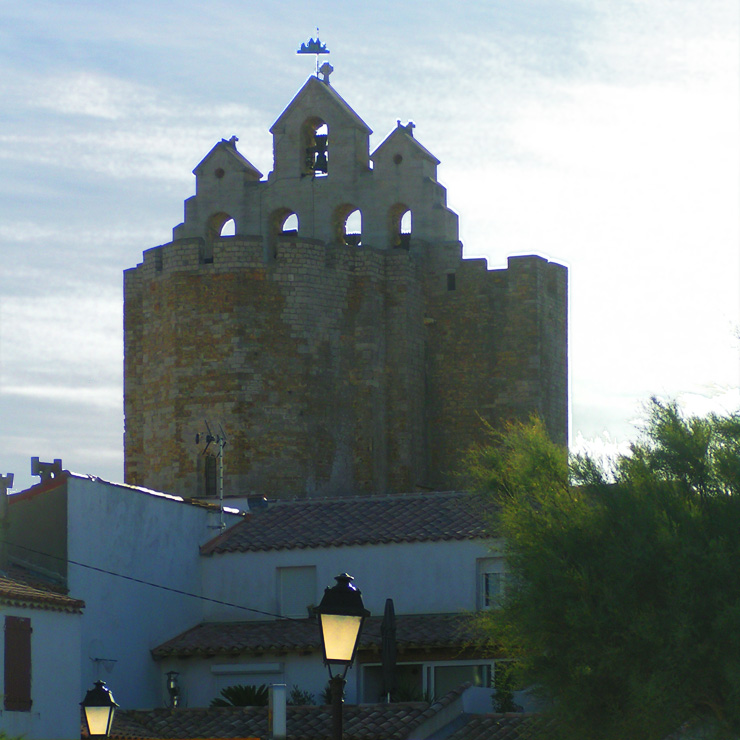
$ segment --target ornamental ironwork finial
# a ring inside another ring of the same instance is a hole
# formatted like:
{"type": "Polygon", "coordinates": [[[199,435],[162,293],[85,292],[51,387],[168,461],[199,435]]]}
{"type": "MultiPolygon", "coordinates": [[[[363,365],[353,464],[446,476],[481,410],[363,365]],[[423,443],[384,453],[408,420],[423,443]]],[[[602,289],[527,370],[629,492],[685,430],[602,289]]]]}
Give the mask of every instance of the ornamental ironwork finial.
{"type": "MultiPolygon", "coordinates": [[[[319,55],[330,53],[325,44],[322,44],[319,37],[319,29],[317,28],[317,32],[316,39],[312,38],[307,42],[302,43],[296,54],[316,54],[316,75],[318,78],[319,72],[319,55]]],[[[328,75],[325,79],[328,83],[328,75]]]]}

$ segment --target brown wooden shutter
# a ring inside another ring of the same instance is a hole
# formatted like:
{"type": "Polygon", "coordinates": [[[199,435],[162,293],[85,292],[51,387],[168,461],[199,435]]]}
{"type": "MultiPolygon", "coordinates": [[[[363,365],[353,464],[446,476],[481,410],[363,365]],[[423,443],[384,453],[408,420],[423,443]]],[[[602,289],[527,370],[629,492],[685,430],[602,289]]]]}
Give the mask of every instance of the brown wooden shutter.
{"type": "Polygon", "coordinates": [[[32,702],[31,697],[31,618],[5,616],[5,656],[4,677],[5,695],[4,706],[6,711],[30,711],[32,702]]]}

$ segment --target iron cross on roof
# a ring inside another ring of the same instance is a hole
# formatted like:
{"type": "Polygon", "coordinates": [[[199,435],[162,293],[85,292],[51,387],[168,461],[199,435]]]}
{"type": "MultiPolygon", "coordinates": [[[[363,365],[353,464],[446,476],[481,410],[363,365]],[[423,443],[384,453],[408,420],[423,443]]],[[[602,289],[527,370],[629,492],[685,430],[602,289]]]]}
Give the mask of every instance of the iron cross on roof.
{"type": "Polygon", "coordinates": [[[300,49],[297,50],[297,54],[316,54],[316,76],[322,75],[325,82],[329,83],[329,77],[333,69],[332,65],[326,62],[319,68],[319,56],[323,54],[328,54],[331,52],[327,49],[326,44],[322,44],[319,37],[319,29],[317,28],[317,34],[316,39],[311,38],[308,42],[302,43],[300,49]]]}

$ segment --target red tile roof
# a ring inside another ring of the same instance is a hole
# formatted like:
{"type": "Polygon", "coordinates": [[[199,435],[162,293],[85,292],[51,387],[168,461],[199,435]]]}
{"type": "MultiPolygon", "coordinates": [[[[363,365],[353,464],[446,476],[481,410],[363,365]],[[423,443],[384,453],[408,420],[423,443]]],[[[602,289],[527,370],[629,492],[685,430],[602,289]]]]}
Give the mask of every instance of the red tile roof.
{"type": "Polygon", "coordinates": [[[550,721],[543,716],[534,714],[490,714],[486,715],[466,715],[465,724],[448,736],[446,740],[545,740],[553,734],[547,730],[551,727],[550,721]]]}
{"type": "Polygon", "coordinates": [[[85,606],[84,602],[53,591],[37,588],[6,577],[0,577],[0,603],[6,605],[39,609],[80,613],[85,606]]]}
{"type": "MultiPolygon", "coordinates": [[[[172,656],[184,657],[193,656],[235,655],[254,652],[289,652],[315,650],[320,649],[319,627],[316,621],[310,619],[296,620],[281,620],[205,623],[197,626],[153,649],[151,654],[157,659],[172,656]]],[[[402,650],[417,648],[429,649],[454,647],[459,648],[481,643],[480,636],[470,615],[460,614],[396,615],[397,627],[396,636],[398,648],[402,650]]],[[[364,649],[381,648],[380,626],[382,617],[371,617],[365,622],[359,648],[364,649]]]]}
{"type": "Polygon", "coordinates": [[[47,573],[40,573],[26,566],[11,562],[5,569],[5,574],[10,580],[45,591],[66,595],[68,594],[68,590],[62,581],[61,577],[47,573]]]}
{"type": "Polygon", "coordinates": [[[472,494],[453,492],[380,496],[368,498],[307,499],[289,502],[276,502],[265,509],[252,512],[246,519],[201,547],[201,554],[208,555],[217,553],[348,546],[371,544],[479,539],[488,536],[477,498],[472,494]]]}
{"type": "MultiPolygon", "coordinates": [[[[268,734],[267,708],[263,707],[189,709],[120,710],[116,712],[110,737],[116,740],[174,738],[238,738],[255,737],[266,738],[268,734]]],[[[460,696],[460,691],[455,691],[431,705],[425,702],[367,705],[344,705],[343,722],[344,737],[348,740],[404,740],[425,722],[460,696]]],[[[287,711],[287,736],[289,740],[323,740],[331,735],[331,708],[327,706],[288,706],[287,711]]]]}

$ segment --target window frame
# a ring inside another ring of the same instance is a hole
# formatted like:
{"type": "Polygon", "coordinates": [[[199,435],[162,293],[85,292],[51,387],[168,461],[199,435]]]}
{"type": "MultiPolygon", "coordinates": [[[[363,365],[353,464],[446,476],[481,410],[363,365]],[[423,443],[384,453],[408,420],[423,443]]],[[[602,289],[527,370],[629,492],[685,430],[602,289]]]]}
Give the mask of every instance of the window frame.
{"type": "Polygon", "coordinates": [[[506,591],[506,570],[504,558],[500,556],[492,556],[476,559],[476,604],[478,610],[486,610],[500,607],[506,591]],[[492,574],[496,576],[498,587],[494,597],[489,593],[489,578],[492,574]]]}

